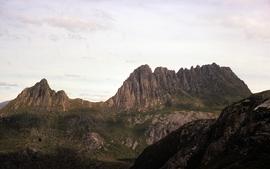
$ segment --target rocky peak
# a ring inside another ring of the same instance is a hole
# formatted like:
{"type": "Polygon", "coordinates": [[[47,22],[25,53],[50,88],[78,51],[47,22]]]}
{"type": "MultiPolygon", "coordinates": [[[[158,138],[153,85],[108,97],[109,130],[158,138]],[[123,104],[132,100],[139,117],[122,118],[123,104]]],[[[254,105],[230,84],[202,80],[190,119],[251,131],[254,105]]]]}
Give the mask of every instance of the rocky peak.
{"type": "Polygon", "coordinates": [[[172,103],[180,105],[185,104],[194,104],[200,107],[213,105],[222,107],[232,102],[240,99],[249,96],[251,93],[246,84],[241,80],[227,67],[221,67],[215,63],[214,64],[193,67],[186,69],[181,68],[176,74],[175,71],[162,67],[158,67],[152,72],[151,68],[147,65],[143,65],[133,71],[123,84],[119,89],[115,96],[114,96],[106,102],[118,110],[134,110],[145,111],[154,108],[164,107],[168,103],[172,103]],[[198,101],[198,103],[194,103],[194,99],[198,101]]]}
{"type": "Polygon", "coordinates": [[[49,86],[47,79],[43,78],[42,80],[41,78],[41,81],[35,84],[38,85],[46,87],[50,87],[49,86]]]}
{"type": "Polygon", "coordinates": [[[78,99],[69,99],[69,98],[66,93],[62,90],[58,91],[57,92],[51,89],[46,79],[42,79],[39,83],[38,81],[34,86],[24,89],[14,100],[10,101],[8,105],[1,110],[3,112],[11,112],[24,109],[29,110],[50,112],[53,111],[67,111],[71,109],[76,108],[75,105],[76,106],[80,107],[78,108],[91,107],[91,103],[87,101],[82,101],[78,99]]]}
{"type": "Polygon", "coordinates": [[[134,72],[136,74],[151,74],[152,72],[152,71],[149,65],[146,64],[144,65],[139,66],[136,70],[135,68],[134,72]]]}
{"type": "Polygon", "coordinates": [[[109,105],[117,110],[126,110],[135,109],[137,110],[144,109],[151,106],[151,101],[147,99],[154,98],[155,96],[155,90],[157,87],[156,80],[152,72],[151,68],[147,65],[142,65],[133,71],[130,75],[127,80],[125,80],[121,88],[118,89],[118,91],[115,96],[108,100],[109,105]]]}
{"type": "Polygon", "coordinates": [[[157,67],[156,69],[155,67],[154,74],[165,74],[165,73],[170,71],[173,72],[175,71],[168,70],[166,67],[157,67]]]}
{"type": "Polygon", "coordinates": [[[35,99],[38,99],[40,97],[44,98],[47,97],[51,97],[55,93],[50,87],[46,79],[42,79],[41,81],[36,83],[33,87],[27,88],[24,90],[23,91],[19,96],[19,97],[23,98],[27,97],[31,97],[35,99]]]}

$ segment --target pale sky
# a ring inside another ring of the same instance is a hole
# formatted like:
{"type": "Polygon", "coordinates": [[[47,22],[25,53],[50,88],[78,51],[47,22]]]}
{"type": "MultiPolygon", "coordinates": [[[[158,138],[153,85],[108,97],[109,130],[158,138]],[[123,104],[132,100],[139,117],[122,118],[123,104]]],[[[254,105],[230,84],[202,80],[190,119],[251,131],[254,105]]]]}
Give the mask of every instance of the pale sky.
{"type": "Polygon", "coordinates": [[[231,67],[238,76],[247,83],[252,92],[257,92],[270,89],[270,0],[45,0],[0,0],[0,102],[14,98],[26,87],[33,85],[42,78],[46,78],[54,90],[65,90],[71,98],[81,98],[93,101],[104,101],[114,95],[123,82],[135,68],[143,64],[149,64],[153,70],[156,66],[162,66],[177,71],[182,67],[189,67],[198,65],[209,64],[215,62],[220,65],[231,67]]]}

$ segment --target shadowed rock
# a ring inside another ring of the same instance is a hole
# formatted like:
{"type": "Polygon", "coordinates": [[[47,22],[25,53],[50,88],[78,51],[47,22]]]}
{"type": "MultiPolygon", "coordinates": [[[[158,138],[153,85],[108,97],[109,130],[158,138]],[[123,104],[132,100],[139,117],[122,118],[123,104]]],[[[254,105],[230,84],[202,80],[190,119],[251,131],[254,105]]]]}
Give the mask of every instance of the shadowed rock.
{"type": "Polygon", "coordinates": [[[158,142],[146,148],[140,156],[136,160],[132,168],[130,169],[226,169],[231,169],[235,168],[240,169],[252,169],[256,168],[265,169],[269,168],[270,164],[270,148],[269,144],[270,140],[270,111],[269,107],[270,97],[270,91],[260,93],[250,96],[250,97],[225,108],[219,118],[214,123],[213,120],[194,121],[185,125],[158,142]]]}

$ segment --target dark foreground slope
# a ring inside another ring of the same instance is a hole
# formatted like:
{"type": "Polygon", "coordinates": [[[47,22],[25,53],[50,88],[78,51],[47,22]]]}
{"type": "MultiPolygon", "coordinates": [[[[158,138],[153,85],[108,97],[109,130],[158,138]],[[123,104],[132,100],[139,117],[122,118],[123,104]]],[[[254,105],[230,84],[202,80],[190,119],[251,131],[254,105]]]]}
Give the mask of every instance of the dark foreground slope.
{"type": "Polygon", "coordinates": [[[246,99],[232,105],[224,109],[222,113],[215,123],[211,120],[195,121],[185,125],[158,142],[146,148],[143,152],[137,159],[131,169],[270,169],[270,91],[266,91],[258,94],[255,94],[246,99]]]}
{"type": "Polygon", "coordinates": [[[96,161],[89,159],[85,158],[81,155],[69,149],[59,149],[53,154],[46,154],[27,149],[23,151],[18,152],[6,153],[0,153],[0,157],[1,169],[128,169],[128,163],[124,162],[114,162],[96,161]]]}

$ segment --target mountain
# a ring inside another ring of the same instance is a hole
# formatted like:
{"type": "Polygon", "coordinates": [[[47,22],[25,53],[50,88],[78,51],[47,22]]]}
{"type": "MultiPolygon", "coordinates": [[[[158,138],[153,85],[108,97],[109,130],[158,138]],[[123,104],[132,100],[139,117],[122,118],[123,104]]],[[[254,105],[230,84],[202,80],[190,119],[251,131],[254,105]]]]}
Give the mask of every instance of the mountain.
{"type": "Polygon", "coordinates": [[[158,67],[152,72],[151,68],[147,65],[143,65],[134,70],[123,84],[118,90],[116,94],[104,103],[93,103],[79,99],[69,99],[64,91],[60,91],[56,92],[50,88],[46,79],[43,79],[32,87],[27,88],[20,93],[17,98],[9,103],[3,111],[13,111],[25,109],[29,109],[41,111],[67,111],[72,109],[89,108],[96,106],[106,108],[110,111],[118,112],[125,111],[138,111],[142,112],[155,110],[173,107],[177,109],[192,110],[217,111],[221,109],[225,106],[233,102],[246,97],[250,95],[251,93],[246,84],[236,76],[230,68],[226,67],[221,67],[214,63],[210,65],[197,66],[196,68],[186,69],[181,68],[177,73],[174,71],[162,67],[158,67]]]}
{"type": "Polygon", "coordinates": [[[172,106],[175,107],[182,107],[192,109],[206,109],[210,107],[218,109],[222,108],[226,105],[245,97],[249,96],[251,93],[246,84],[235,75],[229,67],[221,67],[214,63],[210,65],[191,67],[191,69],[184,69],[182,68],[177,72],[162,67],[158,67],[152,72],[151,68],[147,65],[143,65],[136,69],[124,82],[115,95],[107,101],[108,105],[119,111],[119,110],[126,111],[144,111],[172,106]]]}
{"type": "Polygon", "coordinates": [[[18,111],[27,110],[31,110],[48,112],[57,111],[67,111],[73,109],[79,108],[79,109],[92,107],[93,105],[91,102],[80,99],[70,99],[63,90],[57,92],[51,89],[46,79],[42,79],[41,81],[37,83],[32,87],[24,89],[17,97],[17,98],[9,102],[1,111],[4,112],[18,111]]]}
{"type": "Polygon", "coordinates": [[[270,165],[270,148],[269,144],[270,140],[270,91],[266,91],[261,93],[255,94],[245,99],[231,105],[225,108],[217,120],[199,120],[186,124],[170,134],[158,142],[146,148],[140,156],[136,160],[131,169],[215,169],[256,169],[267,169],[270,165]]]}
{"type": "Polygon", "coordinates": [[[116,95],[104,102],[94,103],[78,99],[70,99],[64,91],[53,91],[45,78],[31,87],[25,89],[13,100],[0,111],[0,160],[5,161],[9,158],[19,160],[18,163],[21,164],[20,159],[25,158],[31,160],[27,164],[31,165],[35,159],[43,160],[47,159],[49,164],[54,162],[53,158],[62,159],[62,150],[79,155],[85,162],[94,160],[106,161],[117,165],[126,166],[127,162],[118,159],[133,159],[142,152],[145,147],[157,142],[173,131],[190,122],[198,120],[215,120],[219,114],[220,109],[236,100],[245,98],[250,92],[246,85],[228,68],[213,64],[189,69],[180,69],[178,73],[161,67],[156,68],[153,73],[148,65],[141,66],[135,70],[119,89],[116,95]],[[60,158],[58,155],[60,149],[60,158]]]}
{"type": "Polygon", "coordinates": [[[0,109],[1,109],[6,106],[9,102],[10,101],[4,101],[6,102],[1,102],[0,105],[0,109]]]}

